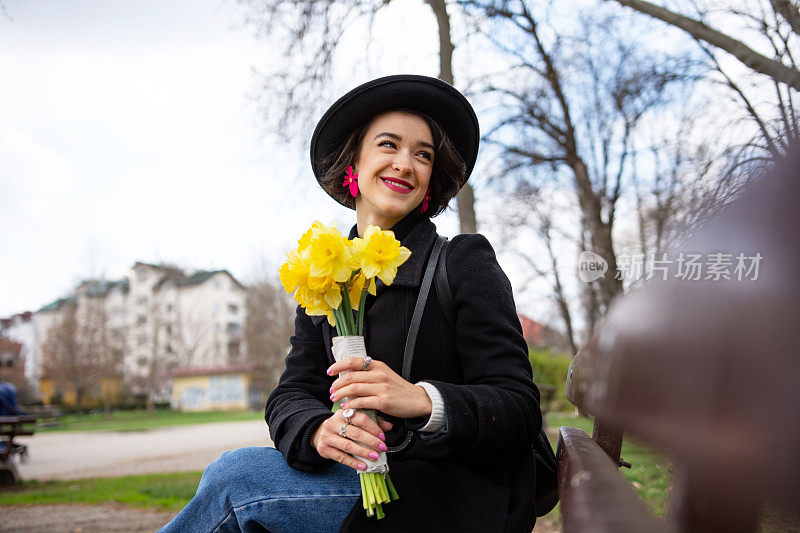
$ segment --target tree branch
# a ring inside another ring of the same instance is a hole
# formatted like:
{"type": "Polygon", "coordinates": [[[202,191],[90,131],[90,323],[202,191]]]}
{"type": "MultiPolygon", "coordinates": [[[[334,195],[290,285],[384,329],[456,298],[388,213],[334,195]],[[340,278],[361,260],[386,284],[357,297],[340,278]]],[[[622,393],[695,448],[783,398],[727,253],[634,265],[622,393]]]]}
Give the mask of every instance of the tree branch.
{"type": "Polygon", "coordinates": [[[742,42],[706,25],[702,22],[671,11],[663,7],[641,0],[615,0],[620,4],[657,19],[683,30],[696,39],[701,40],[732,55],[752,70],[761,73],[790,86],[796,90],[800,90],[800,71],[789,67],[780,62],[767,57],[757,52],[742,42]]]}
{"type": "Polygon", "coordinates": [[[773,8],[791,27],[794,33],[800,35],[800,13],[790,0],[769,0],[773,8]]]}

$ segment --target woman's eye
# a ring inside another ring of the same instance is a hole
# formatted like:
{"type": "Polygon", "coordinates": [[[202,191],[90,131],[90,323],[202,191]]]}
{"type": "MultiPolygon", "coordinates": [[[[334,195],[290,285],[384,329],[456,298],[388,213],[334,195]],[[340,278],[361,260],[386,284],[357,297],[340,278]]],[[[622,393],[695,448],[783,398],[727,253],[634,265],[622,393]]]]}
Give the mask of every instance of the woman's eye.
{"type": "Polygon", "coordinates": [[[396,147],[395,143],[389,140],[384,140],[379,143],[379,146],[387,146],[392,148],[396,148],[396,147]]]}
{"type": "Polygon", "coordinates": [[[432,160],[432,155],[430,152],[426,152],[424,151],[419,153],[420,156],[428,160],[428,161],[432,160]]]}

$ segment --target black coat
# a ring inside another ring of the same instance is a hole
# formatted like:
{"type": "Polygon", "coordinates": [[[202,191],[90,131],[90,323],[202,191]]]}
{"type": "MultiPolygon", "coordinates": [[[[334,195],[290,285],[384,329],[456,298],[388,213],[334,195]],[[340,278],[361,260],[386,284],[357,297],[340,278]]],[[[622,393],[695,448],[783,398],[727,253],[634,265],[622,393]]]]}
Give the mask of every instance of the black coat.
{"type": "MultiPolygon", "coordinates": [[[[541,427],[539,390],[535,387],[510,284],[486,238],[479,234],[457,235],[447,247],[448,280],[458,309],[456,333],[448,326],[433,289],[427,300],[414,353],[411,382],[428,381],[440,390],[446,409],[446,429],[433,434],[417,434],[408,449],[388,455],[390,474],[400,498],[384,506],[385,519],[366,518],[360,499],[342,524],[341,531],[453,531],[466,532],[531,531],[535,519],[533,457],[529,450],[541,427]]],[[[299,306],[284,373],[267,402],[265,417],[276,446],[294,469],[316,473],[334,464],[318,455],[310,443],[312,433],[332,413],[329,389],[334,379],[324,372],[333,362],[330,337],[335,334],[324,317],[309,317],[299,306]]],[[[368,355],[384,362],[400,375],[405,340],[427,260],[437,235],[433,223],[412,213],[392,228],[396,236],[413,254],[398,270],[394,283],[388,287],[378,282],[376,297],[366,297],[365,338],[368,355]]],[[[417,419],[400,420],[385,416],[396,425],[387,434],[387,446],[398,444],[407,429],[420,429],[427,420],[417,419]]]]}

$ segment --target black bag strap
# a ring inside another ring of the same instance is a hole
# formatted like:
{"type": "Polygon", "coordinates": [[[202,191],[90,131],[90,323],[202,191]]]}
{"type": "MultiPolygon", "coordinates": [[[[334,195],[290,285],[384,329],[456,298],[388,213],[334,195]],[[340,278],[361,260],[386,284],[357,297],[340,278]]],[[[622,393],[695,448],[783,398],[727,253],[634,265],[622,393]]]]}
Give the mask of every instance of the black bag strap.
{"type": "MultiPolygon", "coordinates": [[[[412,317],[405,344],[402,368],[402,377],[407,381],[411,382],[411,366],[413,361],[414,349],[424,309],[430,290],[434,275],[437,270],[437,263],[440,263],[440,253],[444,250],[444,245],[448,240],[444,237],[439,236],[434,244],[433,248],[429,257],[412,317]]],[[[404,439],[399,445],[389,447],[387,452],[392,453],[400,451],[406,448],[410,442],[413,436],[413,432],[407,430],[404,439]]]]}
{"type": "Polygon", "coordinates": [[[457,331],[456,324],[456,305],[452,294],[447,276],[446,259],[447,240],[445,237],[442,248],[439,261],[436,268],[435,277],[435,284],[439,305],[447,322],[453,331],[457,331]]]}
{"type": "Polygon", "coordinates": [[[413,313],[405,345],[402,369],[402,376],[406,381],[410,381],[411,371],[415,345],[424,309],[430,290],[435,271],[437,270],[437,263],[440,263],[439,258],[447,238],[439,236],[435,242],[429,258],[413,313]]]}

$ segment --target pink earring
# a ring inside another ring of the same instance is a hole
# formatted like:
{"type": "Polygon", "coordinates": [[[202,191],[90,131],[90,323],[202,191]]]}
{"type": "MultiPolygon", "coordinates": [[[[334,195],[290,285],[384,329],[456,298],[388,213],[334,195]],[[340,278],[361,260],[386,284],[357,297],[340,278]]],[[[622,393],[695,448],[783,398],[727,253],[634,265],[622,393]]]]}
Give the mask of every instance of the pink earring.
{"type": "Polygon", "coordinates": [[[430,187],[426,190],[426,195],[423,200],[422,204],[421,213],[425,213],[426,212],[428,208],[428,204],[431,199],[430,194],[430,187]]]}
{"type": "Polygon", "coordinates": [[[354,174],[352,166],[348,166],[346,175],[344,179],[343,186],[349,189],[350,194],[355,198],[358,193],[358,182],[357,184],[358,176],[357,172],[354,174]]]}

